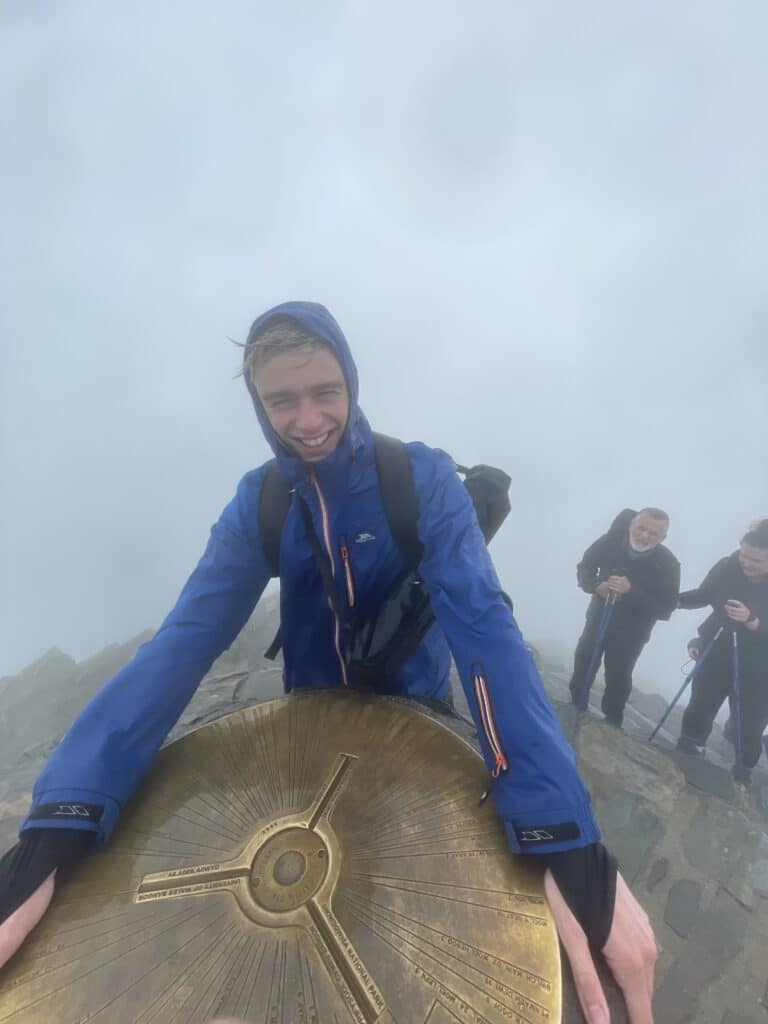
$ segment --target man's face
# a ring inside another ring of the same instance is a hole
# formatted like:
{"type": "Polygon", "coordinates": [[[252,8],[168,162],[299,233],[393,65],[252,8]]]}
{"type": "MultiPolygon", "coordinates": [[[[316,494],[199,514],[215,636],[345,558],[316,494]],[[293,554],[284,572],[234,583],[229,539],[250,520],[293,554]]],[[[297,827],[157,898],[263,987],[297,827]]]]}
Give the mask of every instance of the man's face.
{"type": "Polygon", "coordinates": [[[748,578],[753,579],[759,578],[768,574],[768,550],[760,548],[745,543],[741,543],[739,553],[739,562],[744,573],[748,578]]]}
{"type": "Polygon", "coordinates": [[[629,529],[632,546],[635,551],[649,551],[665,539],[667,531],[667,524],[666,520],[656,518],[646,513],[641,513],[631,521],[629,529]]]}
{"type": "Polygon", "coordinates": [[[254,371],[252,381],[273,429],[283,443],[303,460],[309,462],[320,460],[335,450],[345,429],[349,413],[349,403],[347,387],[343,372],[334,355],[326,348],[296,350],[275,355],[254,371]]]}

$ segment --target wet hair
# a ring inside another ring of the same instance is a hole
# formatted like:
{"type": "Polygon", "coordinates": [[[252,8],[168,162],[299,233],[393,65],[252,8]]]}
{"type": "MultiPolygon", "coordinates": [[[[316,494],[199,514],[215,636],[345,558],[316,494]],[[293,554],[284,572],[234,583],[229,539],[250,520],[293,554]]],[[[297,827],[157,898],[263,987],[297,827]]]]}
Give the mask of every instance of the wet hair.
{"type": "Polygon", "coordinates": [[[635,517],[646,514],[655,519],[664,520],[669,526],[670,519],[668,514],[663,510],[657,507],[644,507],[638,511],[635,517]]]}
{"type": "Polygon", "coordinates": [[[741,544],[745,544],[765,550],[768,549],[768,519],[763,519],[752,522],[748,530],[741,540],[741,544]]]}
{"type": "Polygon", "coordinates": [[[329,343],[316,335],[292,318],[279,315],[268,320],[254,336],[250,337],[244,346],[243,364],[239,374],[245,376],[247,380],[252,380],[254,372],[275,356],[282,353],[304,351],[308,353],[320,349],[331,349],[329,343]]]}

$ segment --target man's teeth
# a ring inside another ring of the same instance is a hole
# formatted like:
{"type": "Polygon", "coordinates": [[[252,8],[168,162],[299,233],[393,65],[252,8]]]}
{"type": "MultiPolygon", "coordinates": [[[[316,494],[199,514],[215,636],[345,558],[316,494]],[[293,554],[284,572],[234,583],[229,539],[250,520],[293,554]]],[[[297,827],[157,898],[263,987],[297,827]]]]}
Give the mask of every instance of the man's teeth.
{"type": "Polygon", "coordinates": [[[329,432],[327,432],[320,437],[312,439],[302,439],[302,444],[309,447],[318,447],[325,443],[329,436],[329,432]]]}

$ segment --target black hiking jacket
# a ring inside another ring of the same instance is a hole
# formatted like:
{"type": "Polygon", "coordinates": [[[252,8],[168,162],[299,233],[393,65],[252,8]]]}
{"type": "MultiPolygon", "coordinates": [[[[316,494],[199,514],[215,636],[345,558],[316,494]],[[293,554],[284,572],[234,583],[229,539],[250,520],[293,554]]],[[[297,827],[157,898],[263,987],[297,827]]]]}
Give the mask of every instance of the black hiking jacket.
{"type": "Polygon", "coordinates": [[[720,626],[726,626],[717,645],[718,651],[724,654],[732,643],[732,633],[736,627],[742,667],[748,671],[757,671],[768,678],[768,580],[752,581],[744,574],[736,552],[717,562],[707,574],[700,587],[683,592],[679,596],[680,607],[686,609],[697,609],[708,605],[712,606],[712,612],[699,626],[698,633],[704,644],[711,640],[720,626]],[[728,618],[723,606],[730,599],[741,601],[761,621],[757,630],[749,630],[728,618]]]}
{"type": "Polygon", "coordinates": [[[629,542],[629,524],[636,514],[634,510],[626,509],[617,516],[608,532],[596,540],[585,552],[577,568],[577,581],[580,588],[593,596],[587,612],[587,626],[597,628],[606,603],[594,593],[597,586],[611,575],[627,576],[632,587],[628,593],[618,598],[606,637],[607,642],[645,643],[658,619],[668,620],[677,605],[680,579],[680,565],[674,555],[662,543],[644,554],[631,556],[629,542]]]}

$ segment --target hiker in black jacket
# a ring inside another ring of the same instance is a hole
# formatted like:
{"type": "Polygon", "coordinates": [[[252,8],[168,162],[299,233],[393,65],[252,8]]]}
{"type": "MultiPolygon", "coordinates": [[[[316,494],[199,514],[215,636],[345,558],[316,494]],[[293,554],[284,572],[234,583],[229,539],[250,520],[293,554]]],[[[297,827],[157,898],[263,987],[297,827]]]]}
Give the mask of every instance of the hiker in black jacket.
{"type": "Polygon", "coordinates": [[[615,727],[621,727],[626,703],[632,688],[632,671],[656,621],[669,618],[677,604],[680,576],[679,562],[663,544],[669,525],[669,516],[660,509],[649,507],[636,512],[627,508],[616,517],[610,529],[587,549],[577,567],[577,581],[582,590],[592,595],[586,616],[585,627],[576,648],[570,690],[574,704],[584,706],[598,665],[592,662],[601,619],[608,599],[613,593],[615,602],[603,644],[606,685],[601,707],[606,720],[615,727]]]}
{"type": "Polygon", "coordinates": [[[742,539],[739,550],[717,562],[708,573],[700,587],[680,594],[679,607],[693,610],[710,605],[713,611],[698,629],[698,637],[689,642],[689,653],[696,659],[721,627],[725,627],[694,678],[690,702],[684,714],[678,747],[686,753],[702,755],[716,715],[725,700],[729,699],[732,725],[731,734],[736,739],[737,711],[733,697],[733,647],[735,630],[739,656],[741,764],[736,764],[733,773],[737,781],[748,784],[751,771],[761,755],[763,731],[768,720],[768,519],[755,523],[742,539]]]}

